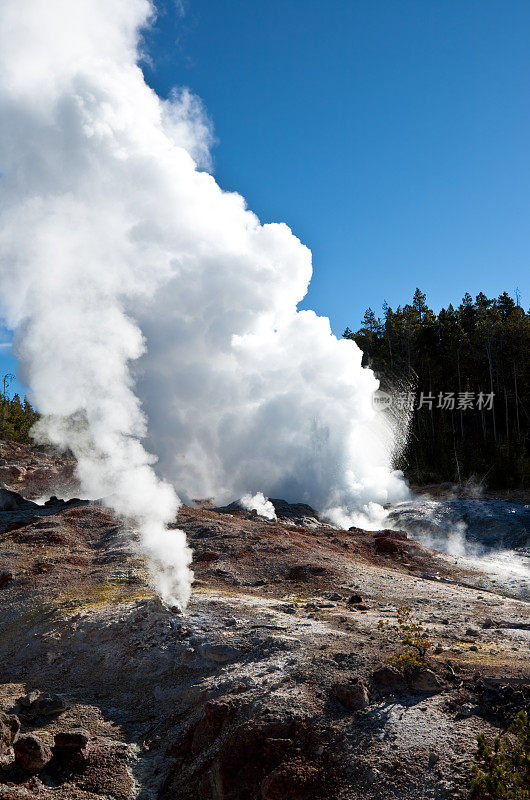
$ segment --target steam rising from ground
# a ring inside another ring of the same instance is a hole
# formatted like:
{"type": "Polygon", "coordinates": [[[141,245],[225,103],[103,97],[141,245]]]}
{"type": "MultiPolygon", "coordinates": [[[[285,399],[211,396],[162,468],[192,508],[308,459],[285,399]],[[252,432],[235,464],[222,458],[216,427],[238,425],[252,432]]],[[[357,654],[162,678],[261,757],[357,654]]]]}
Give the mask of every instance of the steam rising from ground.
{"type": "Polygon", "coordinates": [[[311,277],[311,255],[284,223],[261,225],[239,194],[223,192],[208,172],[211,129],[196,98],[181,89],[164,101],[148,88],[139,67],[139,32],[154,12],[147,0],[6,0],[0,6],[0,164],[2,187],[0,206],[0,268],[4,319],[16,332],[16,351],[37,408],[44,416],[37,435],[76,453],[83,490],[92,496],[110,496],[113,509],[137,523],[161,593],[168,601],[186,604],[190,588],[189,553],[182,532],[166,530],[182,499],[212,497],[218,502],[256,492],[310,503],[338,520],[357,520],[380,512],[381,504],[406,498],[406,485],[390,466],[396,441],[384,415],[375,412],[370,401],[378,383],[371,372],[361,368],[361,353],[353,342],[334,338],[327,320],[310,311],[296,312],[311,277]]]}
{"type": "Polygon", "coordinates": [[[259,515],[272,520],[276,520],[277,518],[273,503],[265,497],[261,491],[252,496],[249,494],[245,495],[239,500],[242,507],[248,510],[255,510],[259,515]]]}
{"type": "Polygon", "coordinates": [[[427,545],[455,557],[459,566],[466,569],[478,570],[489,576],[489,582],[525,599],[530,598],[530,506],[502,500],[475,497],[436,499],[422,495],[397,504],[389,511],[385,522],[387,527],[407,531],[415,538],[427,545]]]}

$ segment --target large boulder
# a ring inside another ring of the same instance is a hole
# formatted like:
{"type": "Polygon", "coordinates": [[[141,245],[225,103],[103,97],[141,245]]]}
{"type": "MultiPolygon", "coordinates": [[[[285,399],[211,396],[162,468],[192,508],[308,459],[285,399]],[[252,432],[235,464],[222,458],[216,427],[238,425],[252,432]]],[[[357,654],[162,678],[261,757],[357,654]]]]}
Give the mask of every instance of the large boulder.
{"type": "Polygon", "coordinates": [[[412,691],[427,694],[433,694],[440,691],[442,687],[442,683],[431,669],[424,668],[426,669],[419,670],[412,676],[411,683],[411,687],[412,691]]]}
{"type": "Polygon", "coordinates": [[[27,734],[19,738],[14,745],[15,759],[15,763],[26,772],[34,773],[38,773],[48,764],[52,757],[52,752],[49,746],[33,734],[27,734]]]}
{"type": "Polygon", "coordinates": [[[353,681],[349,683],[336,683],[332,686],[331,691],[332,696],[342,705],[350,711],[358,711],[368,706],[370,701],[368,691],[365,685],[360,681],[353,681]]]}
{"type": "Polygon", "coordinates": [[[54,738],[54,751],[56,755],[63,754],[70,754],[81,751],[83,749],[87,746],[89,739],[89,732],[81,728],[77,728],[68,731],[64,731],[56,734],[54,738]]]}
{"type": "Polygon", "coordinates": [[[388,665],[382,665],[375,670],[372,674],[372,684],[379,694],[383,696],[406,691],[407,688],[404,676],[400,671],[393,667],[388,665]]]}
{"type": "Polygon", "coordinates": [[[70,730],[57,733],[54,738],[54,745],[53,750],[54,760],[52,764],[61,768],[67,768],[82,771],[87,764],[88,746],[90,736],[87,730],[80,728],[75,728],[70,730]]]}

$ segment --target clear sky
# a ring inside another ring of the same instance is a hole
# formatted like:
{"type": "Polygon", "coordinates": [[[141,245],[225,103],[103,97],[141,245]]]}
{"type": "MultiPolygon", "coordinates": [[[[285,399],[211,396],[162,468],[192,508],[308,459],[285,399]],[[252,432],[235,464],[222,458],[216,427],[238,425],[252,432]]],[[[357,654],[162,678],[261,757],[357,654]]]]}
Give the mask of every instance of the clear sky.
{"type": "MultiPolygon", "coordinates": [[[[144,42],[150,60],[143,66],[148,82],[163,96],[175,85],[185,85],[202,98],[215,127],[214,174],[223,188],[240,191],[262,221],[285,221],[314,253],[314,277],[305,306],[330,317],[334,331],[340,336],[346,326],[357,327],[367,305],[378,311],[384,299],[394,307],[409,301],[416,286],[420,286],[435,309],[460,300],[465,291],[494,295],[519,288],[524,307],[530,306],[530,3],[526,0],[346,0],[187,0],[183,5],[172,0],[158,0],[159,18],[144,42]]],[[[5,347],[0,349],[0,368],[12,370],[5,347]]]]}

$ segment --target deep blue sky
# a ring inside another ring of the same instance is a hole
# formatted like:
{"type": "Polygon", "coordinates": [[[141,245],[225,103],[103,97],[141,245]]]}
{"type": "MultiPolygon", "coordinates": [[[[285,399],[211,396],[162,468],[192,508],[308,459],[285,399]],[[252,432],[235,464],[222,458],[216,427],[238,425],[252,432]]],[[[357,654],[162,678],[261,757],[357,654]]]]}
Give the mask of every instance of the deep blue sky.
{"type": "Polygon", "coordinates": [[[164,95],[174,83],[186,84],[203,99],[215,126],[218,144],[214,151],[215,174],[222,187],[239,190],[263,221],[285,220],[314,253],[314,277],[306,305],[330,317],[336,333],[357,325],[367,305],[379,308],[385,298],[392,306],[407,303],[418,284],[435,307],[458,302],[466,291],[493,294],[520,289],[524,307],[530,306],[530,3],[526,0],[273,0],[267,1],[188,0],[184,19],[176,19],[173,0],[164,0],[156,27],[147,41],[154,68],[145,70],[149,82],[164,95]]]}
{"type": "Polygon", "coordinates": [[[379,309],[385,298],[393,307],[408,302],[418,284],[435,308],[459,301],[465,291],[494,295],[519,288],[524,307],[530,306],[530,85],[530,3],[526,0],[328,0],[186,0],[184,17],[179,16],[175,0],[160,0],[158,21],[145,40],[152,63],[143,66],[147,80],[163,96],[175,85],[185,85],[202,98],[215,127],[214,174],[223,188],[240,191],[262,221],[286,221],[314,254],[314,278],[305,306],[329,316],[336,334],[358,324],[367,305],[379,309]]]}

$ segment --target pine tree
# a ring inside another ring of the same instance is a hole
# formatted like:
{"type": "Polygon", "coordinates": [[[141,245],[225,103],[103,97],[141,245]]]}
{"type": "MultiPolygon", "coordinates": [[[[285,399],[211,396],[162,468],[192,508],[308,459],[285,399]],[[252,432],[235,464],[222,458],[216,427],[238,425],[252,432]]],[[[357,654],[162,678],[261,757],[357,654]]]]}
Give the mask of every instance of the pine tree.
{"type": "Polygon", "coordinates": [[[4,392],[2,393],[0,401],[0,437],[6,439],[21,442],[27,442],[31,441],[30,432],[31,428],[38,418],[37,414],[26,396],[23,403],[22,403],[18,394],[14,394],[13,398],[9,398],[7,394],[7,388],[12,376],[6,375],[3,381],[4,392]]]}
{"type": "Polygon", "coordinates": [[[468,292],[456,310],[451,304],[436,314],[429,308],[425,294],[417,287],[411,303],[393,310],[384,302],[382,323],[371,308],[364,315],[361,328],[355,332],[348,328],[345,335],[358,343],[364,354],[363,365],[372,367],[385,390],[407,383],[417,384],[418,391],[435,395],[446,392],[494,395],[493,408],[457,409],[421,409],[414,414],[409,442],[399,466],[406,469],[413,482],[463,480],[473,475],[480,481],[487,475],[489,484],[500,487],[524,488],[530,484],[530,314],[506,292],[491,300],[481,291],[474,300],[468,292]]]}

